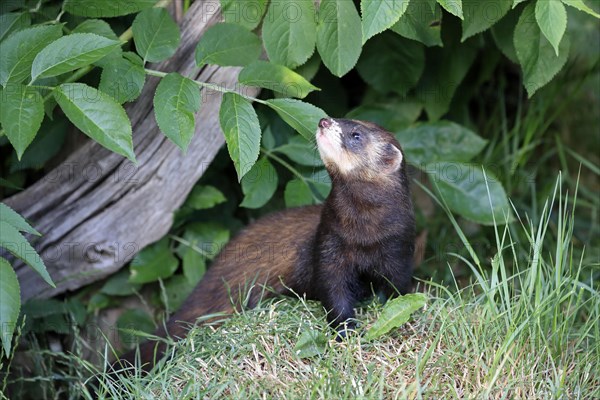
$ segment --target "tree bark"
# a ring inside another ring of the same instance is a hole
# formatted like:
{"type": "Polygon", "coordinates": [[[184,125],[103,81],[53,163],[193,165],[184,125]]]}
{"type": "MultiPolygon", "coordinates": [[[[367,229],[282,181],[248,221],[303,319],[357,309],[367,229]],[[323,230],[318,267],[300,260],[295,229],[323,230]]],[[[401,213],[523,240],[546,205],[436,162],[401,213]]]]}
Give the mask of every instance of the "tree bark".
{"type": "MultiPolygon", "coordinates": [[[[202,106],[196,117],[196,133],[185,155],[160,132],[155,121],[152,102],[158,79],[152,78],[147,81],[140,99],[125,108],[132,121],[134,149],[138,161],[136,165],[90,140],[50,173],[30,187],[4,202],[28,219],[43,236],[33,240],[34,246],[43,259],[57,287],[52,289],[32,268],[21,263],[15,265],[21,286],[21,295],[24,300],[34,297],[45,298],[70,290],[74,290],[113,273],[124,265],[142,248],[164,236],[170,229],[174,212],[183,202],[195,183],[201,176],[224,142],[218,118],[221,96],[219,92],[202,90],[202,106]]],[[[236,82],[239,69],[208,66],[200,70],[195,66],[194,53],[196,44],[206,29],[221,19],[217,2],[195,1],[186,14],[181,27],[182,39],[176,55],[154,68],[166,72],[176,71],[190,78],[231,88],[236,82]]],[[[257,90],[248,88],[245,93],[255,95],[257,90]]]]}

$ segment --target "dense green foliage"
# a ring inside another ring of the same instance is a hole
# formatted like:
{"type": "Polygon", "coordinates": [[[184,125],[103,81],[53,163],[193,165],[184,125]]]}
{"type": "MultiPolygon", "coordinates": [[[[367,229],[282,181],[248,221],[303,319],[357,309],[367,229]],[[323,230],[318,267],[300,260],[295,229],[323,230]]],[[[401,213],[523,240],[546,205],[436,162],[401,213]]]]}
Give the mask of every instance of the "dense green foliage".
{"type": "MultiPolygon", "coordinates": [[[[219,119],[227,144],[177,213],[171,235],[141,251],[127,269],[66,299],[25,303],[23,332],[69,334],[73,353],[80,354],[78,335],[92,316],[121,304],[125,298],[145,294],[144,307],[123,313],[116,326],[151,332],[164,315],[150,316],[148,308],[175,310],[198,282],[216,254],[237,230],[249,221],[272,210],[321,202],[328,194],[330,183],[313,143],[317,121],[326,115],[374,121],[394,133],[404,148],[414,183],[419,230],[429,231],[425,262],[416,274],[469,286],[470,295],[439,293],[428,311],[449,322],[447,307],[468,308],[462,319],[481,317],[501,334],[479,331],[481,343],[469,334],[467,323],[447,336],[477,343],[493,364],[484,382],[495,382],[507,359],[496,355],[494,345],[508,351],[509,363],[527,348],[525,333],[535,340],[534,352],[547,340],[553,340],[549,357],[558,398],[563,378],[555,358],[568,349],[585,349],[585,341],[597,339],[597,288],[598,238],[597,159],[588,159],[599,144],[587,127],[573,128],[572,115],[587,114],[597,130],[597,110],[585,106],[600,104],[598,95],[584,89],[598,83],[598,9],[592,1],[576,0],[426,0],[369,1],[327,0],[247,1],[221,0],[224,21],[209,28],[196,46],[196,65],[238,66],[242,68],[235,88],[219,87],[171,72],[151,70],[147,63],[171,58],[180,43],[180,30],[165,9],[167,0],[90,0],[44,1],[22,0],[0,5],[0,116],[1,188],[6,196],[38,178],[45,165],[62,149],[69,123],[105,147],[135,162],[131,123],[122,105],[136,101],[149,75],[161,79],[154,95],[154,115],[162,133],[184,151],[194,139],[195,115],[202,106],[203,91],[223,91],[219,119]],[[537,206],[552,194],[558,168],[571,192],[558,197],[572,200],[577,167],[583,168],[577,215],[561,214],[562,226],[550,209],[537,206]],[[257,99],[244,94],[243,85],[263,88],[257,99]],[[543,241],[548,229],[561,240],[554,248],[543,241]],[[438,207],[431,212],[430,197],[438,207]],[[534,297],[536,308],[526,305],[534,297]],[[524,222],[540,221],[539,227],[524,222]]],[[[41,261],[20,232],[37,233],[24,221],[0,207],[1,246],[27,262],[52,284],[41,261]]],[[[19,311],[18,282],[10,264],[0,257],[0,322],[11,329],[1,331],[3,350],[8,356],[19,311]]],[[[309,355],[324,338],[308,332],[295,344],[309,355]]],[[[131,342],[130,332],[122,331],[121,342],[131,342]]],[[[53,370],[44,363],[39,374],[53,370]]],[[[219,394],[217,386],[206,393],[219,394]]],[[[432,346],[444,339],[435,337],[432,346]]]]}

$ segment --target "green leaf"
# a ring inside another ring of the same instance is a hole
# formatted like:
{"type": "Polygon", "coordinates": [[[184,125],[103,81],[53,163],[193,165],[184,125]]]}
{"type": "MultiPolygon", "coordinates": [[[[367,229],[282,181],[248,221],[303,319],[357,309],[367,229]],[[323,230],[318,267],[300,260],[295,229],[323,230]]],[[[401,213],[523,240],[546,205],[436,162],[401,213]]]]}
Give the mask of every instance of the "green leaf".
{"type": "Polygon", "coordinates": [[[295,178],[287,182],[284,193],[284,197],[285,203],[287,208],[296,207],[313,204],[314,200],[313,194],[309,186],[303,181],[299,179],[295,178]]]}
{"type": "Polygon", "coordinates": [[[294,348],[294,351],[298,357],[303,358],[310,358],[324,353],[327,347],[328,339],[321,331],[312,329],[303,332],[300,336],[294,348]]]}
{"type": "Polygon", "coordinates": [[[87,303],[87,308],[86,308],[89,313],[93,313],[100,310],[107,308],[111,303],[110,297],[101,293],[94,293],[89,299],[87,303]]]}
{"type": "Polygon", "coordinates": [[[406,11],[398,21],[398,22],[391,27],[393,31],[407,38],[419,41],[427,46],[442,46],[441,33],[441,27],[442,13],[439,5],[433,1],[433,7],[425,2],[411,0],[406,11]]]}
{"type": "Polygon", "coordinates": [[[563,3],[579,10],[587,13],[597,18],[600,18],[600,14],[599,14],[585,4],[583,0],[562,0],[563,3]]]}
{"type": "Polygon", "coordinates": [[[11,173],[28,169],[40,170],[52,158],[61,150],[64,143],[69,126],[68,120],[64,118],[59,118],[53,121],[46,119],[43,123],[37,135],[20,160],[18,160],[15,152],[11,157],[10,164],[10,171],[11,173]]]}
{"type": "Polygon", "coordinates": [[[126,296],[131,295],[137,292],[142,286],[141,284],[137,284],[129,282],[129,271],[123,269],[109,278],[99,291],[102,293],[112,296],[126,296]]]}
{"type": "Polygon", "coordinates": [[[18,280],[15,271],[5,258],[0,257],[0,325],[2,328],[0,332],[0,336],[5,354],[7,358],[11,352],[13,332],[15,330],[21,307],[20,288],[18,280]]]}
{"type": "Polygon", "coordinates": [[[425,65],[424,47],[418,42],[406,39],[392,33],[386,33],[376,37],[366,44],[361,57],[356,67],[361,78],[380,92],[384,93],[395,92],[403,96],[416,85],[423,72],[425,65]]]}
{"type": "Polygon", "coordinates": [[[422,293],[413,293],[404,295],[387,301],[380,316],[365,334],[364,338],[369,341],[380,337],[387,333],[394,328],[397,328],[406,323],[413,313],[426,305],[428,298],[426,294],[422,293]]]}
{"type": "Polygon", "coordinates": [[[480,165],[455,162],[439,162],[428,165],[424,168],[440,195],[451,210],[472,221],[485,225],[494,225],[494,217],[497,224],[505,224],[507,215],[509,223],[512,219],[511,209],[504,189],[499,180],[486,171],[487,181],[480,165]],[[489,198],[487,186],[489,188],[489,198]]]}
{"type": "Polygon", "coordinates": [[[56,76],[91,64],[110,53],[121,45],[120,41],[111,40],[95,34],[89,33],[76,33],[60,38],[51,43],[38,53],[33,62],[31,71],[32,81],[42,78],[56,76]]]}
{"type": "Polygon", "coordinates": [[[537,1],[535,9],[535,18],[540,29],[544,35],[552,45],[557,57],[559,54],[559,45],[566,30],[567,26],[567,13],[564,5],[559,1],[550,1],[537,1]]]}
{"type": "Polygon", "coordinates": [[[362,40],[363,44],[369,39],[394,25],[406,11],[410,0],[393,0],[389,1],[369,0],[361,0],[360,4],[362,17],[362,40]]]}
{"type": "Polygon", "coordinates": [[[172,56],[178,48],[181,39],[179,28],[165,8],[151,8],[140,12],[136,17],[132,25],[133,36],[137,52],[143,59],[145,63],[162,61],[172,56]]]}
{"type": "Polygon", "coordinates": [[[448,111],[456,90],[466,75],[474,61],[477,54],[478,48],[470,41],[461,44],[457,43],[453,43],[445,44],[443,48],[436,47],[428,49],[427,58],[436,62],[428,62],[425,67],[422,77],[416,88],[416,93],[417,97],[423,104],[430,120],[437,120],[448,111]]]}
{"type": "Polygon", "coordinates": [[[38,26],[20,31],[15,33],[0,44],[0,85],[6,87],[7,83],[21,83],[30,76],[31,66],[37,54],[50,43],[56,40],[62,36],[62,25],[51,25],[49,26],[38,26]]]}
{"type": "Polygon", "coordinates": [[[304,175],[306,181],[309,185],[313,194],[313,198],[316,203],[323,201],[329,194],[331,189],[331,179],[326,169],[316,170],[315,172],[309,175],[304,175]],[[317,194],[320,198],[316,196],[317,194]]]}
{"type": "Polygon", "coordinates": [[[195,52],[195,58],[197,66],[201,67],[206,64],[214,64],[222,66],[246,66],[259,58],[262,49],[260,40],[256,34],[241,26],[229,23],[219,23],[209,28],[203,35],[197,45],[195,52]]]}
{"type": "Polygon", "coordinates": [[[270,3],[262,27],[262,36],[265,48],[270,60],[274,63],[283,65],[293,69],[305,63],[314,52],[316,40],[316,14],[313,0],[289,0],[284,3],[274,1],[270,3]]]}
{"type": "Polygon", "coordinates": [[[493,38],[497,46],[507,58],[516,64],[518,63],[517,55],[515,50],[513,37],[516,25],[521,14],[522,10],[519,8],[511,10],[508,14],[492,27],[492,32],[493,38]]]}
{"type": "MultiPolygon", "coordinates": [[[[192,283],[184,275],[175,275],[167,280],[164,284],[167,304],[165,304],[171,312],[179,309],[187,298],[192,292],[196,285],[192,283]]],[[[161,300],[164,300],[161,295],[161,300]]]]}
{"type": "Polygon", "coordinates": [[[535,4],[531,3],[523,10],[516,27],[514,34],[514,43],[517,56],[522,68],[524,77],[524,84],[530,98],[540,88],[549,82],[562,68],[565,64],[568,58],[570,44],[568,35],[564,35],[559,46],[559,55],[557,56],[552,45],[543,35],[539,27],[535,22],[535,4]]]}
{"type": "Polygon", "coordinates": [[[225,245],[229,241],[230,235],[230,231],[217,223],[213,222],[197,222],[188,225],[183,237],[188,242],[193,246],[198,248],[206,258],[211,259],[217,256],[225,245]]]}
{"type": "Polygon", "coordinates": [[[278,65],[263,61],[255,61],[243,69],[238,76],[239,83],[250,86],[261,87],[284,94],[287,97],[293,97],[304,98],[311,92],[319,89],[313,85],[300,75],[284,66],[278,65]]]}
{"type": "Polygon", "coordinates": [[[0,122],[4,129],[6,135],[16,152],[20,160],[25,150],[33,140],[40,128],[44,115],[43,99],[39,92],[33,88],[25,86],[20,85],[10,85],[5,89],[0,92],[0,122]]]}
{"type": "Polygon", "coordinates": [[[140,309],[131,309],[123,312],[119,317],[117,321],[117,327],[119,334],[120,343],[127,348],[133,348],[140,340],[140,336],[144,337],[143,333],[151,333],[156,329],[153,321],[149,314],[140,309]]]}
{"type": "Polygon", "coordinates": [[[416,121],[421,114],[423,109],[423,105],[415,101],[408,101],[402,102],[389,100],[384,103],[364,104],[350,111],[345,117],[351,119],[366,120],[372,122],[382,127],[391,132],[399,131],[408,127],[416,121]]]}
{"type": "Polygon", "coordinates": [[[142,91],[145,81],[146,76],[145,71],[138,56],[130,52],[129,58],[138,57],[140,63],[134,62],[122,57],[112,61],[106,65],[103,69],[99,86],[99,90],[113,97],[119,104],[132,101],[139,97],[142,91]]]}
{"type": "Polygon", "coordinates": [[[182,261],[183,271],[184,275],[190,284],[195,285],[201,280],[204,275],[206,271],[206,258],[202,255],[192,248],[186,247],[184,251],[183,250],[182,261]]]}
{"type": "Polygon", "coordinates": [[[255,29],[260,23],[267,7],[268,0],[220,0],[221,6],[221,13],[223,16],[226,23],[234,23],[242,26],[250,30],[255,29]]]}
{"type": "Polygon", "coordinates": [[[342,0],[324,0],[320,3],[316,43],[317,49],[326,67],[330,70],[333,75],[340,77],[349,72],[356,64],[362,49],[361,34],[360,30],[356,29],[361,23],[360,17],[352,1],[342,0]]]}
{"type": "Polygon", "coordinates": [[[463,12],[462,1],[460,0],[437,0],[438,4],[440,4],[445,10],[461,19],[463,19],[463,12]]]}
{"type": "Polygon", "coordinates": [[[130,265],[130,271],[129,282],[135,284],[140,284],[152,282],[169,277],[174,273],[178,266],[178,261],[169,247],[169,241],[165,238],[145,248],[135,256],[130,265]]]}
{"type": "Polygon", "coordinates": [[[4,203],[0,203],[0,221],[7,223],[13,227],[18,231],[22,232],[26,232],[38,236],[42,235],[30,225],[21,215],[16,212],[11,208],[4,203]]]}
{"type": "Polygon", "coordinates": [[[261,157],[254,165],[246,175],[242,178],[241,182],[242,190],[244,194],[244,198],[240,206],[253,209],[260,208],[269,201],[277,189],[278,181],[277,171],[275,169],[266,157],[261,157]]]}
{"type": "Polygon", "coordinates": [[[319,108],[308,103],[293,99],[282,98],[280,99],[271,99],[266,101],[267,105],[271,108],[276,111],[279,116],[289,125],[297,131],[309,141],[313,141],[315,136],[319,120],[327,117],[326,113],[319,108]]]}
{"type": "Polygon", "coordinates": [[[156,120],[161,131],[172,141],[184,151],[186,151],[195,132],[195,114],[199,111],[201,104],[200,90],[195,82],[174,72],[167,75],[161,80],[157,87],[155,95],[153,100],[156,120]]]}
{"type": "Polygon", "coordinates": [[[111,27],[106,21],[97,19],[90,19],[84,21],[75,28],[71,33],[91,33],[99,35],[107,38],[113,40],[118,40],[117,36],[114,32],[111,27]]]}
{"type": "Polygon", "coordinates": [[[0,41],[1,41],[10,36],[13,32],[19,31],[28,27],[31,25],[31,20],[29,12],[22,12],[20,13],[8,13],[0,15],[0,41]]]}
{"type": "Polygon", "coordinates": [[[208,209],[213,207],[226,201],[227,200],[223,193],[216,188],[212,186],[208,185],[196,185],[193,189],[191,193],[186,200],[185,205],[192,208],[196,210],[204,209],[208,209]]]}
{"type": "Polygon", "coordinates": [[[313,80],[318,72],[321,65],[321,59],[318,53],[315,53],[307,62],[300,66],[295,69],[295,71],[309,81],[313,80]]]}
{"type": "Polygon", "coordinates": [[[399,141],[406,155],[408,161],[412,164],[421,168],[428,164],[440,161],[458,161],[465,162],[470,160],[482,151],[487,142],[475,133],[468,129],[453,122],[447,121],[436,122],[419,124],[413,127],[397,132],[395,136],[399,141]]]}
{"type": "Polygon", "coordinates": [[[230,156],[234,163],[239,181],[250,170],[258,158],[260,149],[261,131],[257,115],[251,103],[236,93],[224,93],[219,115],[221,127],[224,133],[225,138],[230,156]]]}
{"type": "Polygon", "coordinates": [[[475,35],[488,29],[497,22],[504,17],[511,8],[512,4],[512,0],[463,0],[464,19],[462,25],[462,36],[461,41],[464,41],[470,37],[475,35]]]}
{"type": "Polygon", "coordinates": [[[41,258],[21,233],[6,221],[0,220],[0,247],[3,247],[16,257],[20,259],[33,268],[51,287],[56,287],[48,273],[45,264],[41,258]]]}
{"type": "Polygon", "coordinates": [[[97,142],[108,149],[122,155],[135,162],[135,156],[133,151],[131,123],[124,109],[111,97],[96,89],[81,83],[67,83],[59,86],[54,92],[55,99],[67,117],[77,128],[97,142]]]}
{"type": "Polygon", "coordinates": [[[71,14],[88,18],[111,17],[116,17],[136,13],[144,9],[155,6],[156,0],[66,0],[62,8],[67,12],[71,14]]]}
{"type": "Polygon", "coordinates": [[[274,149],[272,151],[284,154],[293,161],[301,165],[308,166],[317,166],[322,167],[323,163],[316,147],[313,143],[309,142],[303,137],[298,136],[290,138],[289,142],[274,149]]]}

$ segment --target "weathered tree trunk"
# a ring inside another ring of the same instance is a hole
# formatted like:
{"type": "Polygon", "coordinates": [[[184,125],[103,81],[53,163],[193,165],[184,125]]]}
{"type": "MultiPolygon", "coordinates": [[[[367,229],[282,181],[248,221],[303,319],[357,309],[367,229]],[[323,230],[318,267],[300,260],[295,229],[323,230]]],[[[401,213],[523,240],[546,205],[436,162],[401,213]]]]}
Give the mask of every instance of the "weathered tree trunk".
{"type": "MultiPolygon", "coordinates": [[[[201,111],[196,115],[196,133],[185,155],[159,131],[154,117],[152,102],[158,79],[149,79],[140,98],[126,108],[133,125],[134,150],[138,161],[137,166],[90,140],[45,177],[26,190],[6,200],[7,204],[28,219],[43,236],[34,242],[34,246],[42,257],[57,287],[53,288],[46,284],[33,269],[22,264],[16,266],[23,299],[38,297],[46,298],[68,290],[73,290],[111,274],[128,262],[136,252],[165,235],[171,226],[173,213],[182,203],[224,142],[218,120],[218,113],[221,97],[218,92],[203,90],[201,111]]],[[[182,36],[181,44],[175,56],[155,67],[164,72],[176,71],[191,78],[233,88],[239,70],[235,68],[204,67],[201,71],[195,66],[194,57],[195,46],[204,31],[220,19],[218,2],[196,1],[185,16],[181,26],[182,36]]],[[[252,88],[248,94],[257,94],[252,88]]]]}

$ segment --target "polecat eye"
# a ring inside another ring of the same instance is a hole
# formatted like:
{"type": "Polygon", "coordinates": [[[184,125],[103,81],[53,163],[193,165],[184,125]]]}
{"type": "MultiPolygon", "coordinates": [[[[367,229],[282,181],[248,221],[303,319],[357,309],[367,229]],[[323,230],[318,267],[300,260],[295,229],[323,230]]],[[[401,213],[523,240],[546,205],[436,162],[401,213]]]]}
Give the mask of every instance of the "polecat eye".
{"type": "Polygon", "coordinates": [[[361,138],[361,133],[356,131],[351,133],[351,137],[355,140],[360,140],[361,138]]]}

